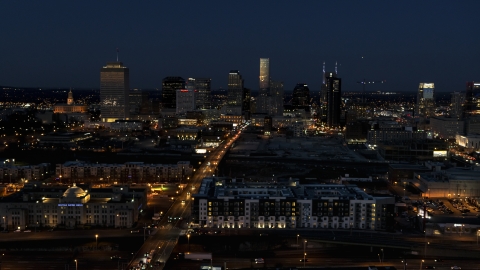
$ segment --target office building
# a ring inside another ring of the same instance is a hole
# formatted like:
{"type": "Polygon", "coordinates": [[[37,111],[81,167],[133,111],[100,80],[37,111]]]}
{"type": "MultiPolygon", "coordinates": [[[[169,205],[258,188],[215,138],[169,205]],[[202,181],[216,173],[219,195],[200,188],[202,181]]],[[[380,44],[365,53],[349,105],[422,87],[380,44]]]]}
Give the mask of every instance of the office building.
{"type": "Polygon", "coordinates": [[[424,119],[428,119],[434,115],[435,111],[435,90],[434,83],[420,83],[419,86],[417,96],[417,102],[415,108],[415,116],[424,119]]]}
{"type": "Polygon", "coordinates": [[[465,126],[464,120],[453,117],[435,116],[430,118],[430,125],[431,129],[434,133],[434,136],[444,139],[455,139],[457,134],[463,134],[465,126]]]}
{"type": "Polygon", "coordinates": [[[228,83],[228,89],[227,94],[228,98],[227,99],[228,105],[237,106],[242,106],[243,100],[243,91],[244,81],[239,71],[237,70],[232,70],[229,72],[228,83]]]}
{"type": "Polygon", "coordinates": [[[180,89],[176,91],[176,114],[179,115],[184,115],[188,112],[186,111],[191,111],[195,110],[195,97],[196,91],[194,90],[180,89]]]}
{"type": "Polygon", "coordinates": [[[292,106],[298,107],[302,107],[309,106],[310,104],[310,95],[308,85],[303,83],[298,83],[295,87],[293,91],[292,102],[292,106]]]}
{"type": "Polygon", "coordinates": [[[129,69],[122,64],[124,63],[116,61],[118,62],[107,62],[107,65],[101,68],[100,73],[100,92],[101,114],[101,118],[103,122],[114,122],[115,120],[128,119],[130,107],[129,101],[129,69]]]}
{"type": "Polygon", "coordinates": [[[201,227],[214,228],[254,228],[261,229],[265,228],[292,229],[329,229],[392,230],[394,223],[394,210],[395,198],[387,196],[372,196],[367,194],[361,189],[353,185],[314,184],[308,185],[302,185],[295,181],[280,184],[270,183],[253,183],[245,182],[241,179],[214,178],[204,178],[197,194],[193,195],[192,208],[193,222],[201,227]]]}
{"type": "Polygon", "coordinates": [[[249,111],[252,109],[250,108],[251,102],[251,90],[247,88],[245,88],[243,89],[242,104],[242,111],[249,111]]]}
{"type": "Polygon", "coordinates": [[[196,108],[201,109],[211,109],[212,105],[211,98],[211,79],[209,78],[195,78],[195,82],[196,98],[195,102],[196,108]]]}
{"type": "Polygon", "coordinates": [[[460,92],[453,92],[451,98],[451,105],[450,116],[456,118],[462,118],[463,116],[464,107],[465,99],[465,94],[460,92]]]}
{"type": "Polygon", "coordinates": [[[341,112],[342,108],[341,91],[341,79],[336,77],[336,73],[330,72],[326,74],[325,81],[325,86],[327,97],[326,111],[327,113],[327,127],[340,127],[341,112]]]}
{"type": "Polygon", "coordinates": [[[270,115],[279,116],[283,115],[284,105],[284,83],[280,81],[271,81],[270,88],[270,92],[271,100],[269,112],[270,115]]]}
{"type": "Polygon", "coordinates": [[[163,108],[167,108],[174,109],[176,106],[176,90],[183,89],[185,89],[185,80],[181,77],[177,77],[169,76],[171,77],[167,77],[162,80],[162,100],[163,108]]]}
{"type": "Polygon", "coordinates": [[[260,65],[259,86],[259,96],[266,96],[270,94],[270,77],[269,62],[269,58],[260,58],[260,65]]]}

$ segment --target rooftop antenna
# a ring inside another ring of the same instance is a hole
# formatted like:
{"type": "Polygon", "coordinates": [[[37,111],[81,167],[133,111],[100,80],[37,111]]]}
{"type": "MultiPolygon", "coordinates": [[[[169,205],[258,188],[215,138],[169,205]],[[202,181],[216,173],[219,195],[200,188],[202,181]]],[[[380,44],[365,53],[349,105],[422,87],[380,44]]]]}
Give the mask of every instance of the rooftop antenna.
{"type": "Polygon", "coordinates": [[[119,49],[118,48],[116,49],[117,55],[117,63],[119,60],[119,49]]]}
{"type": "Polygon", "coordinates": [[[323,84],[325,84],[325,61],[323,61],[323,84]]]}
{"type": "Polygon", "coordinates": [[[335,67],[335,74],[338,75],[337,62],[336,60],[335,67]]]}

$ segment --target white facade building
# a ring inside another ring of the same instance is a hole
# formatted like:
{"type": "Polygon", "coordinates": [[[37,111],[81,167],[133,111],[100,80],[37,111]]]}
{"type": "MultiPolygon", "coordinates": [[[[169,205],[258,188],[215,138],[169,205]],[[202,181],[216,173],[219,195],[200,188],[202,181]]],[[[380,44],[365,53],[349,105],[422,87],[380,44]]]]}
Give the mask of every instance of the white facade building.
{"type": "Polygon", "coordinates": [[[216,228],[321,228],[384,230],[389,230],[393,228],[393,215],[395,199],[391,197],[374,197],[367,194],[354,185],[299,185],[298,182],[277,184],[267,183],[246,183],[239,179],[205,178],[200,186],[199,193],[194,195],[194,201],[192,211],[194,223],[201,227],[216,228]]]}

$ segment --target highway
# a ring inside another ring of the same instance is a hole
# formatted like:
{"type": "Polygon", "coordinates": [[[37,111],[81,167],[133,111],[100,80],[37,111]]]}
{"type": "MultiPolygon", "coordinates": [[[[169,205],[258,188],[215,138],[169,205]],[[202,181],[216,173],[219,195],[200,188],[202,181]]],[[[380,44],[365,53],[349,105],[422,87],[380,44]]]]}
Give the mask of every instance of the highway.
{"type": "Polygon", "coordinates": [[[202,180],[207,177],[214,175],[216,168],[230,147],[239,137],[241,130],[231,137],[220,144],[216,149],[212,150],[181,191],[168,211],[164,215],[158,225],[158,229],[154,230],[152,234],[147,238],[145,242],[134,256],[127,269],[136,269],[133,267],[138,267],[140,262],[147,263],[157,269],[162,269],[166,261],[169,257],[178,240],[178,237],[186,232],[191,211],[191,202],[192,198],[187,193],[194,194],[196,189],[198,189],[202,180]],[[145,256],[145,254],[151,254],[151,256],[145,256]]]}

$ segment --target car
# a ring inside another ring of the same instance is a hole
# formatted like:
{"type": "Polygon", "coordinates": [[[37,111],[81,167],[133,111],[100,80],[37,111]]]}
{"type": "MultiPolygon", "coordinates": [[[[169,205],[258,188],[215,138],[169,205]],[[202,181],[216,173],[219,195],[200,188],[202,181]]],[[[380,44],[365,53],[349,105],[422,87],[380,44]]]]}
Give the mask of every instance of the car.
{"type": "Polygon", "coordinates": [[[305,262],[303,261],[308,262],[308,259],[300,259],[300,262],[305,262]]]}
{"type": "Polygon", "coordinates": [[[31,232],[31,230],[26,230],[23,232],[31,232]]]}
{"type": "Polygon", "coordinates": [[[139,230],[131,230],[131,233],[139,233],[139,230]]]}
{"type": "Polygon", "coordinates": [[[185,205],[185,200],[182,200],[181,203],[183,205],[185,205]]]}
{"type": "Polygon", "coordinates": [[[461,267],[457,266],[452,266],[451,269],[454,270],[461,270],[461,267]]]}
{"type": "Polygon", "coordinates": [[[443,259],[436,259],[433,261],[438,262],[443,262],[443,259]]]}
{"type": "Polygon", "coordinates": [[[264,263],[264,259],[262,258],[256,258],[255,261],[256,264],[263,264],[264,263]]]}
{"type": "Polygon", "coordinates": [[[13,232],[18,233],[22,231],[18,229],[13,232]]]}
{"type": "Polygon", "coordinates": [[[114,255],[109,258],[112,260],[117,259],[121,259],[121,256],[115,255],[114,255]]]}
{"type": "Polygon", "coordinates": [[[435,269],[435,267],[433,266],[424,266],[423,269],[435,269]]]}

